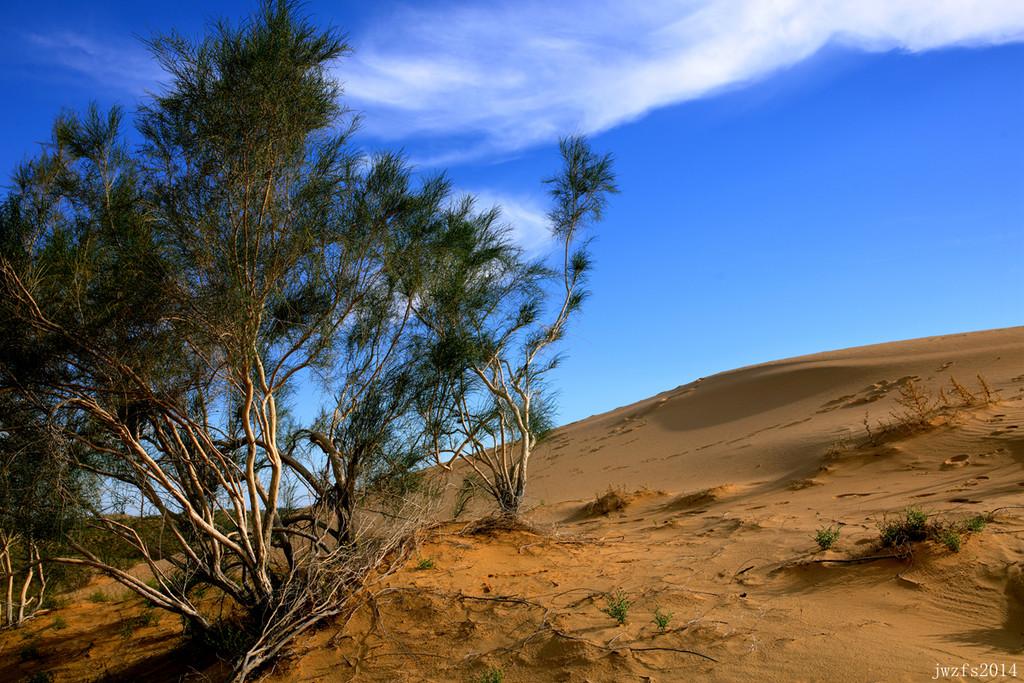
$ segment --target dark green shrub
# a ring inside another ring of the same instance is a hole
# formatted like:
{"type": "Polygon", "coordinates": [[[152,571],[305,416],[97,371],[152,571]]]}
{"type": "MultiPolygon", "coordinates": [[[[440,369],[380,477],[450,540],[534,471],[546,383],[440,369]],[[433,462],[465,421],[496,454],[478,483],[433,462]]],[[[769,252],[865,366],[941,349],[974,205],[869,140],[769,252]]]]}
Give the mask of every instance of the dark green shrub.
{"type": "Polygon", "coordinates": [[[824,551],[830,549],[837,541],[840,535],[840,530],[838,526],[820,527],[816,533],[814,539],[820,549],[824,551]]]}
{"type": "Polygon", "coordinates": [[[977,516],[970,518],[964,522],[964,528],[969,532],[976,533],[983,530],[987,524],[987,518],[982,515],[977,515],[977,516]]]}
{"type": "Polygon", "coordinates": [[[897,518],[883,520],[880,526],[880,536],[883,547],[906,548],[913,542],[925,540],[929,536],[928,521],[928,514],[916,507],[909,507],[897,518]]]}

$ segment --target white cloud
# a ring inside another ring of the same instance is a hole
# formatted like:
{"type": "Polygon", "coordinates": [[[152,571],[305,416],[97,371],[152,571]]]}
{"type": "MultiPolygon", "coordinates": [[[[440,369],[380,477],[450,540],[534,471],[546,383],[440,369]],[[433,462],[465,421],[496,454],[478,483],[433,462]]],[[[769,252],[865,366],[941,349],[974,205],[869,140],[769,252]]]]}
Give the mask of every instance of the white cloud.
{"type": "Polygon", "coordinates": [[[465,135],[476,135],[473,152],[518,149],[571,132],[595,133],[632,120],[656,108],[696,98],[761,77],[804,60],[830,42],[870,51],[905,50],[913,52],[951,46],[991,45],[1024,39],[1024,0],[649,0],[645,2],[556,2],[533,0],[504,0],[495,4],[442,5],[431,9],[405,9],[377,21],[367,34],[355,37],[356,56],[338,67],[350,99],[370,114],[366,120],[369,131],[391,140],[424,135],[458,135],[465,150],[465,135]]]}
{"type": "MultiPolygon", "coordinates": [[[[831,42],[869,51],[904,50],[914,52],[952,46],[982,46],[1024,40],[1024,0],[608,0],[491,0],[487,3],[449,0],[429,7],[418,3],[372,19],[363,33],[351,37],[356,53],[337,67],[352,105],[366,112],[365,130],[387,140],[437,137],[428,165],[520,149],[573,132],[594,133],[631,121],[659,107],[694,99],[760,78],[804,60],[831,42]]],[[[137,94],[156,85],[162,74],[143,47],[133,41],[101,39],[71,32],[30,34],[39,61],[63,66],[109,87],[118,87],[137,94]]],[[[343,23],[343,18],[321,17],[326,22],[343,23]]]]}
{"type": "Polygon", "coordinates": [[[90,36],[71,31],[48,33],[30,33],[27,37],[31,45],[42,50],[40,55],[43,61],[51,62],[86,76],[97,83],[141,95],[145,90],[155,88],[163,78],[163,73],[147,51],[135,42],[122,42],[96,39],[90,36]]]}
{"type": "Polygon", "coordinates": [[[476,198],[476,208],[481,211],[497,206],[501,209],[500,221],[510,226],[513,240],[531,256],[540,256],[546,251],[552,240],[546,207],[534,197],[522,195],[513,195],[486,190],[457,192],[454,195],[471,194],[476,198]]]}

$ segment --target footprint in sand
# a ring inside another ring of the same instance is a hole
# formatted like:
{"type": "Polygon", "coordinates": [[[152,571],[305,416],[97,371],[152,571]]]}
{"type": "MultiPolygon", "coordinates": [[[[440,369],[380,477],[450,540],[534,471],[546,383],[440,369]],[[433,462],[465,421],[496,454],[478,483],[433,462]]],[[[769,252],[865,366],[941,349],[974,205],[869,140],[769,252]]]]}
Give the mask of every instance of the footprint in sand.
{"type": "Polygon", "coordinates": [[[943,462],[942,469],[951,469],[966,466],[970,461],[970,454],[959,454],[951,457],[943,462]]]}

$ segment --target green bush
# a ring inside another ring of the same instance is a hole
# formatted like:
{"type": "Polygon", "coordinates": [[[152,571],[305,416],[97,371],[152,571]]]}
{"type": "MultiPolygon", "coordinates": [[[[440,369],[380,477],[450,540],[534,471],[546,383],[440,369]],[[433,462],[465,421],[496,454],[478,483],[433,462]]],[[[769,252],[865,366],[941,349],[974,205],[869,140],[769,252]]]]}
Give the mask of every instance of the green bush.
{"type": "Polygon", "coordinates": [[[88,598],[89,601],[95,603],[104,603],[109,601],[109,596],[105,593],[101,591],[97,590],[89,595],[88,598]]]}
{"type": "Polygon", "coordinates": [[[947,527],[938,532],[938,539],[946,548],[952,552],[957,552],[961,549],[962,541],[961,534],[952,528],[947,527]]]}
{"type": "Polygon", "coordinates": [[[416,568],[418,570],[427,570],[431,569],[435,567],[434,561],[429,558],[423,558],[418,561],[416,568]]]}
{"type": "Polygon", "coordinates": [[[653,621],[658,627],[660,631],[664,632],[665,631],[673,616],[672,612],[662,612],[659,606],[655,611],[653,621]]]}
{"type": "Polygon", "coordinates": [[[913,542],[924,540],[929,536],[928,514],[917,507],[909,507],[898,517],[894,519],[884,519],[880,526],[880,536],[883,547],[905,548],[913,542]]]}
{"type": "Polygon", "coordinates": [[[622,591],[617,591],[614,595],[610,594],[606,595],[607,606],[601,610],[603,612],[613,618],[620,625],[625,624],[628,612],[632,604],[622,591]]]}
{"type": "Polygon", "coordinates": [[[485,672],[477,679],[479,683],[503,683],[504,679],[504,672],[498,668],[494,667],[489,669],[485,672]]]}
{"type": "Polygon", "coordinates": [[[964,528],[969,532],[975,533],[983,530],[987,524],[987,518],[982,515],[978,515],[969,519],[964,522],[964,528]]]}
{"type": "Polygon", "coordinates": [[[820,527],[816,533],[814,539],[820,549],[824,551],[830,549],[837,541],[840,535],[840,530],[838,526],[820,527]]]}

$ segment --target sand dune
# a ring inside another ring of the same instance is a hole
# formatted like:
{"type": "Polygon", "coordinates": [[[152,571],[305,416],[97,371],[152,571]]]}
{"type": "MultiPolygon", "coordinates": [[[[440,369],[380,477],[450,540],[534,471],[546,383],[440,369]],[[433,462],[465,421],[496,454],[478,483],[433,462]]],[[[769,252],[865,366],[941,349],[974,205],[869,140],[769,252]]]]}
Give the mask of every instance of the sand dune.
{"type": "MultiPolygon", "coordinates": [[[[375,589],[374,596],[349,619],[311,635],[270,676],[274,681],[474,681],[493,668],[513,681],[865,681],[932,680],[939,666],[1019,665],[1017,675],[1024,678],[1024,509],[1024,426],[1024,327],[877,345],[783,360],[718,374],[557,430],[532,460],[528,518],[543,531],[466,532],[467,515],[426,535],[408,565],[375,589]],[[944,413],[926,428],[869,441],[863,425],[889,419],[900,386],[912,380],[929,392],[955,379],[974,390],[981,374],[999,400],[944,413]],[[860,561],[892,552],[879,546],[878,522],[913,504],[946,521],[996,511],[985,530],[967,535],[958,554],[930,540],[915,545],[909,558],[860,561]],[[631,603],[624,626],[603,612],[607,594],[619,593],[631,603]],[[812,537],[822,525],[838,525],[841,537],[833,550],[819,551],[812,537]],[[673,615],[663,632],[653,623],[655,611],[673,615]],[[431,568],[416,569],[418,560],[430,558],[431,568]],[[587,507],[611,489],[615,495],[587,507]]],[[[133,659],[130,640],[116,648],[97,644],[58,669],[74,680],[133,659]]],[[[66,608],[68,629],[60,636],[72,644],[101,618],[79,604],[66,608]]],[[[8,635],[0,664],[6,672],[26,671],[8,635]]],[[[174,646],[165,627],[152,626],[150,655],[174,646]]]]}

